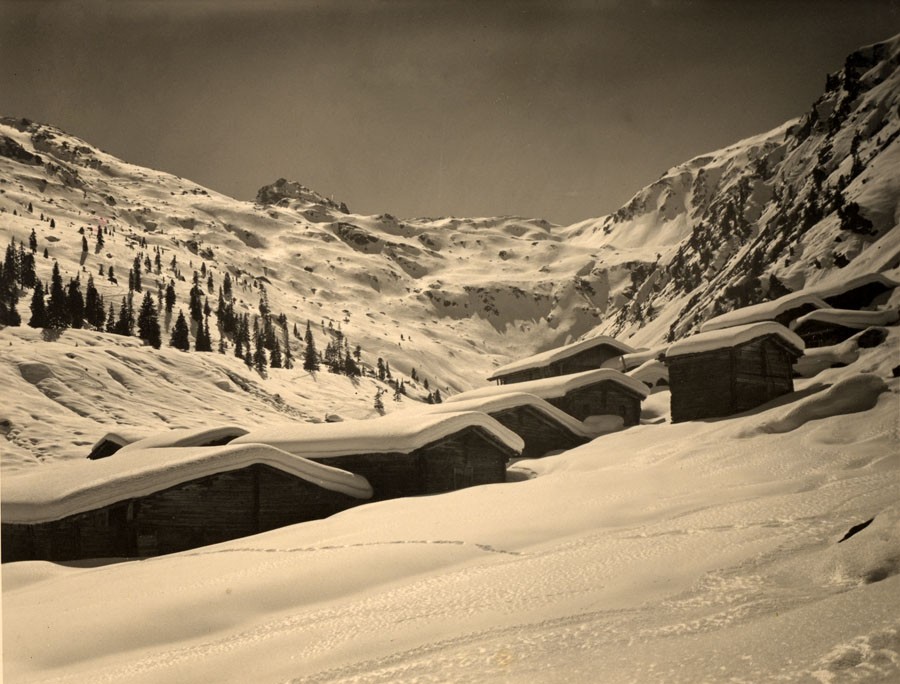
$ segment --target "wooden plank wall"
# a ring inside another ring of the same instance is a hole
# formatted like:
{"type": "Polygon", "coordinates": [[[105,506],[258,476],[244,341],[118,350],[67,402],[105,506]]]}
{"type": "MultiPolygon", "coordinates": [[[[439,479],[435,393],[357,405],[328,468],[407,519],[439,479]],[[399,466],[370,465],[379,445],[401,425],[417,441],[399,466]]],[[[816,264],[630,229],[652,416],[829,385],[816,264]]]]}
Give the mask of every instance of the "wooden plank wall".
{"type": "Polygon", "coordinates": [[[523,406],[490,414],[500,423],[520,436],[526,442],[521,458],[539,458],[552,451],[567,450],[586,443],[587,439],[574,433],[557,423],[540,411],[530,406],[523,406]]]}
{"type": "Polygon", "coordinates": [[[606,381],[577,389],[562,397],[549,399],[548,402],[579,420],[583,420],[592,415],[617,415],[622,417],[626,426],[635,425],[640,421],[641,404],[642,399],[617,383],[610,381],[606,381]]]}

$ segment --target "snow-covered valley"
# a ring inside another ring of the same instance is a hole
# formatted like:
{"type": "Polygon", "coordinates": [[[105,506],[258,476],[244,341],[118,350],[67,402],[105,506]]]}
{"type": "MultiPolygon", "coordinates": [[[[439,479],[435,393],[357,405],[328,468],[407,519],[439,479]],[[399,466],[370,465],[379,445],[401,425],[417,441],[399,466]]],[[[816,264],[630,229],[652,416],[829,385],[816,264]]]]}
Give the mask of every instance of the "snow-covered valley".
{"type": "MultiPolygon", "coordinates": [[[[862,332],[836,345],[808,348],[796,365],[793,392],[737,416],[672,423],[669,389],[657,385],[641,407],[640,422],[559,454],[512,463],[504,483],[365,504],[328,517],[193,550],[142,559],[2,564],[3,679],[10,682],[498,682],[899,681],[900,666],[900,287],[871,310],[823,314],[850,321],[862,332]],[[858,343],[869,325],[885,333],[873,343],[858,343]]],[[[142,274],[143,288],[156,302],[163,331],[160,349],[97,324],[59,330],[28,326],[34,284],[15,287],[22,324],[0,327],[0,473],[7,481],[73,465],[109,430],[162,434],[170,429],[340,422],[344,431],[383,412],[421,424],[425,398],[478,389],[497,368],[574,341],[606,334],[618,338],[653,385],[666,372],[658,352],[695,334],[710,318],[811,288],[820,294],[870,272],[900,282],[900,36],[852,54],[809,113],[774,130],[675,166],[613,214],[564,227],[519,217],[410,219],[355,214],[343,204],[283,179],[262,188],[255,203],[235,200],[175,176],[129,164],[51,126],[9,118],[0,120],[0,235],[32,256],[35,278],[49,284],[54,267],[86,288],[89,274],[108,307],[128,301],[130,268],[142,274]],[[181,351],[168,343],[178,309],[188,309],[193,273],[212,310],[227,276],[235,311],[250,320],[283,314],[283,341],[296,365],[260,369],[234,354],[237,338],[212,314],[212,351],[181,351]],[[318,347],[358,348],[360,376],[303,369],[306,324],[318,347]],[[175,311],[163,313],[164,289],[171,284],[175,311]]]]}

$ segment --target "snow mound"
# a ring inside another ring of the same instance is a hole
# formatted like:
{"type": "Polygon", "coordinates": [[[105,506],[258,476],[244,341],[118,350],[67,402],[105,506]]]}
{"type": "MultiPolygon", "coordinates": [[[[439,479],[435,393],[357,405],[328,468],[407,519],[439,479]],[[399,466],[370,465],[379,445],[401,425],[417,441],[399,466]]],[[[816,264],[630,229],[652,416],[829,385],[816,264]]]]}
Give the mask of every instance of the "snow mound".
{"type": "Polygon", "coordinates": [[[725,328],[718,328],[687,337],[671,345],[666,352],[667,357],[699,353],[734,347],[768,335],[776,335],[799,351],[803,351],[805,347],[803,340],[797,335],[779,323],[771,322],[760,322],[725,328]]]}
{"type": "Polygon", "coordinates": [[[858,413],[869,410],[877,404],[879,395],[888,391],[888,386],[882,378],[872,374],[859,374],[841,380],[825,390],[805,398],[794,404],[784,416],[763,421],[753,432],[778,433],[790,432],[810,421],[823,419],[842,414],[858,413]]]}
{"type": "Polygon", "coordinates": [[[599,346],[607,346],[616,350],[619,355],[636,352],[634,348],[611,337],[601,335],[546,351],[499,367],[486,379],[490,381],[513,372],[548,366],[552,363],[568,358],[583,351],[599,346]]]}
{"type": "Polygon", "coordinates": [[[358,475],[303,459],[268,445],[250,443],[217,447],[183,447],[136,450],[129,459],[116,456],[95,461],[86,460],[56,464],[53,468],[43,468],[4,477],[2,483],[2,500],[0,508],[4,522],[41,523],[100,508],[116,502],[147,495],[195,479],[259,464],[268,465],[322,487],[362,499],[371,498],[372,490],[366,479],[358,475]]]}
{"type": "Polygon", "coordinates": [[[825,369],[837,366],[847,366],[855,362],[859,357],[859,346],[856,339],[852,338],[835,345],[812,348],[806,350],[803,356],[799,358],[793,367],[794,373],[801,377],[813,377],[825,369]]]}
{"type": "Polygon", "coordinates": [[[234,445],[252,443],[270,444],[295,455],[324,458],[366,453],[409,453],[469,427],[475,427],[483,429],[512,451],[521,452],[525,444],[520,437],[485,414],[472,411],[457,411],[450,413],[416,415],[413,421],[409,412],[401,412],[375,419],[346,421],[338,423],[299,424],[293,423],[255,429],[233,441],[234,445]]]}

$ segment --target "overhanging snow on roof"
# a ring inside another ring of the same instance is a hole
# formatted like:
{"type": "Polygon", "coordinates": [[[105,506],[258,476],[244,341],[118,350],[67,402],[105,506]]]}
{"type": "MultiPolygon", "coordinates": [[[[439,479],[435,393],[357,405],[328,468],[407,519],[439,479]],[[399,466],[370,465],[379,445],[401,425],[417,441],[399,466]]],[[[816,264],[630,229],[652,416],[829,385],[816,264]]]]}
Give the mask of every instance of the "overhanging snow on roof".
{"type": "Polygon", "coordinates": [[[598,336],[589,339],[580,341],[556,348],[498,367],[487,380],[493,380],[514,372],[544,367],[594,347],[605,345],[613,348],[620,354],[632,353],[636,349],[611,337],[603,336],[598,336]]]}
{"type": "MultiPolygon", "coordinates": [[[[533,394],[545,400],[562,397],[575,390],[597,383],[607,381],[614,382],[623,386],[638,394],[643,398],[650,394],[645,384],[616,370],[610,369],[596,369],[573,374],[559,376],[517,383],[514,386],[517,391],[533,394]]],[[[455,395],[446,399],[445,402],[455,403],[472,399],[495,396],[510,392],[510,385],[484,387],[455,395]]]]}
{"type": "MultiPolygon", "coordinates": [[[[458,411],[478,411],[488,414],[521,407],[530,407],[546,415],[578,436],[589,438],[594,434],[585,430],[583,423],[539,397],[533,394],[515,391],[483,397],[477,397],[446,403],[428,405],[420,411],[427,413],[442,413],[458,411]]],[[[502,387],[509,388],[510,384],[502,387]]]]}
{"type": "Polygon", "coordinates": [[[876,283],[885,286],[886,289],[893,289],[900,286],[900,284],[882,273],[871,273],[861,275],[835,285],[827,286],[807,288],[803,291],[819,296],[822,300],[842,294],[863,286],[876,283]]]}
{"type": "Polygon", "coordinates": [[[510,450],[519,453],[525,447],[522,439],[486,414],[470,411],[457,411],[452,413],[430,414],[418,414],[412,420],[409,412],[400,412],[379,418],[335,423],[292,423],[256,429],[231,442],[237,444],[254,442],[272,445],[296,455],[319,458],[323,458],[370,453],[409,453],[469,427],[481,428],[510,450]]]}
{"type": "Polygon", "coordinates": [[[123,454],[150,448],[177,447],[190,447],[208,445],[222,440],[236,438],[247,434],[248,430],[242,427],[233,425],[224,425],[220,426],[195,428],[177,428],[151,433],[138,440],[125,445],[117,454],[123,454]]]}
{"type": "Polygon", "coordinates": [[[705,321],[700,328],[701,333],[765,321],[774,321],[776,317],[786,312],[806,305],[821,309],[826,309],[831,307],[819,296],[806,291],[801,291],[789,294],[774,300],[740,308],[705,321]]]}
{"type": "Polygon", "coordinates": [[[666,354],[667,358],[683,355],[693,354],[731,348],[764,336],[775,335],[802,353],[805,348],[805,344],[801,338],[784,326],[778,323],[768,321],[702,332],[685,338],[670,345],[666,354]]]}
{"type": "Polygon", "coordinates": [[[873,311],[866,311],[835,309],[823,309],[811,312],[793,321],[789,327],[793,330],[800,327],[803,323],[815,321],[832,324],[854,329],[862,329],[872,326],[892,325],[900,319],[900,313],[895,309],[888,309],[873,311]]]}
{"type": "Polygon", "coordinates": [[[148,429],[140,428],[122,427],[110,431],[103,435],[92,447],[92,451],[97,449],[106,443],[110,443],[122,447],[147,437],[150,433],[148,429]]]}
{"type": "Polygon", "coordinates": [[[339,492],[355,498],[366,499],[372,497],[372,489],[365,478],[342,470],[307,460],[268,445],[246,443],[238,445],[230,444],[217,447],[181,447],[146,449],[125,458],[116,457],[93,461],[84,460],[61,463],[3,477],[2,485],[2,516],[4,522],[25,523],[45,522],[96,509],[124,500],[145,496],[196,479],[259,464],[272,467],[326,489],[339,492]]]}

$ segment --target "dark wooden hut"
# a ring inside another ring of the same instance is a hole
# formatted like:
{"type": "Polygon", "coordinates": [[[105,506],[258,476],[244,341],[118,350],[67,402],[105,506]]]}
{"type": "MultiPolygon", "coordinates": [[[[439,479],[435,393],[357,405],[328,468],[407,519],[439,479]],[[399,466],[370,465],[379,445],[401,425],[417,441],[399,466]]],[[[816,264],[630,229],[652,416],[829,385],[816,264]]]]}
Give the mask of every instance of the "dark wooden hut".
{"type": "Polygon", "coordinates": [[[366,501],[372,490],[363,478],[300,459],[270,447],[249,444],[236,447],[156,449],[115,456],[96,463],[61,464],[53,473],[37,473],[8,478],[3,488],[2,562],[29,560],[69,561],[93,558],[143,557],[180,551],[242,537],[296,523],[323,518],[366,501]]]}
{"type": "Polygon", "coordinates": [[[519,392],[508,392],[491,397],[478,398],[429,406],[427,411],[439,413],[451,411],[479,411],[488,415],[523,439],[524,445],[521,458],[539,458],[550,453],[571,449],[590,441],[591,437],[581,422],[535,395],[519,392]]]}
{"type": "Polygon", "coordinates": [[[634,352],[633,348],[610,337],[600,336],[546,351],[497,368],[487,380],[503,385],[571,374],[606,367],[615,359],[621,355],[634,352]]]}
{"type": "Polygon", "coordinates": [[[807,348],[831,346],[842,342],[870,327],[896,324],[898,320],[898,312],[894,309],[871,311],[864,311],[832,309],[811,312],[794,322],[790,328],[804,341],[807,348]]]}
{"type": "Polygon", "coordinates": [[[855,277],[830,287],[817,287],[809,290],[817,295],[831,306],[837,309],[851,309],[860,310],[873,307],[882,300],[886,300],[891,292],[900,284],[881,273],[871,273],[855,277]]]}
{"type": "Polygon", "coordinates": [[[256,430],[232,442],[263,442],[313,461],[361,475],[371,483],[375,500],[446,492],[471,486],[504,482],[508,460],[523,449],[522,439],[486,415],[474,412],[417,415],[412,421],[406,411],[377,419],[334,423],[292,425],[256,430]]]}
{"type": "Polygon", "coordinates": [[[790,322],[812,311],[829,308],[829,304],[815,294],[804,291],[791,293],[777,299],[737,309],[705,321],[700,328],[700,332],[707,332],[754,323],[768,321],[773,321],[787,327],[790,322]]]}
{"type": "MultiPolygon", "coordinates": [[[[515,384],[514,390],[536,395],[562,411],[581,421],[591,416],[602,415],[619,415],[627,426],[635,425],[640,421],[641,404],[648,394],[648,389],[645,384],[616,370],[606,368],[515,384]]],[[[510,390],[508,386],[493,386],[462,393],[445,400],[450,403],[499,395],[510,390]]]]}
{"type": "Polygon", "coordinates": [[[779,323],[765,322],[697,334],[675,343],[669,347],[664,360],[669,369],[669,381],[671,393],[671,417],[673,422],[728,416],[756,407],[774,398],[793,391],[792,365],[803,354],[804,344],[800,338],[779,323]]]}

